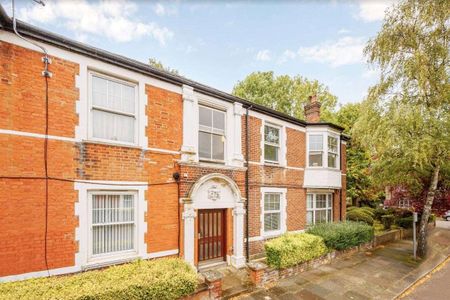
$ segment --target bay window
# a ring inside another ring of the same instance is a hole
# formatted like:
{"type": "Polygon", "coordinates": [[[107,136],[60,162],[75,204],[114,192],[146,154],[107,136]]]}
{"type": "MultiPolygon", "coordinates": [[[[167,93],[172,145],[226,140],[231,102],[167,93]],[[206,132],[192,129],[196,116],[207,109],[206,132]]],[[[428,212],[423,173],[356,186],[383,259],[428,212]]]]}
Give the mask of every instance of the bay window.
{"type": "Polygon", "coordinates": [[[329,193],[307,193],[307,225],[310,225],[320,223],[326,223],[332,221],[332,200],[333,194],[329,193]]]}
{"type": "Polygon", "coordinates": [[[131,192],[91,192],[89,208],[89,220],[90,240],[89,244],[90,252],[90,256],[94,258],[99,257],[125,253],[133,253],[137,252],[136,241],[136,230],[137,226],[136,221],[136,204],[137,198],[135,193],[131,192]]]}
{"type": "Polygon", "coordinates": [[[317,168],[322,168],[324,167],[332,169],[337,169],[339,166],[339,137],[335,135],[328,132],[318,133],[315,132],[308,135],[308,144],[307,151],[308,167],[317,168]]]}
{"type": "Polygon", "coordinates": [[[90,78],[91,108],[90,106],[91,116],[91,136],[97,139],[123,142],[132,144],[136,143],[136,119],[137,89],[135,84],[102,75],[91,73],[90,78]]]}
{"type": "Polygon", "coordinates": [[[279,163],[280,149],[280,128],[275,126],[265,125],[264,128],[264,160],[265,162],[274,163],[279,163]]]}
{"type": "Polygon", "coordinates": [[[225,124],[225,112],[205,106],[199,106],[199,156],[200,160],[223,162],[225,159],[225,141],[226,137],[225,124]]]}

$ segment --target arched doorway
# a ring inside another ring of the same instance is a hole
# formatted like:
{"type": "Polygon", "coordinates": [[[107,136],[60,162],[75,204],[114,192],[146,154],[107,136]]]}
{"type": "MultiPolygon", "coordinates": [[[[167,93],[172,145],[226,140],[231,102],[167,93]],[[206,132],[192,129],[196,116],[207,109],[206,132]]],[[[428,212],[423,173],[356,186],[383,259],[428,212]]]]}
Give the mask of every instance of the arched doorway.
{"type": "Polygon", "coordinates": [[[230,264],[238,268],[245,266],[245,258],[243,254],[244,230],[244,216],[245,212],[243,200],[239,188],[233,180],[223,174],[217,173],[212,173],[202,177],[192,186],[188,198],[184,199],[183,215],[184,239],[184,259],[193,265],[195,265],[199,262],[207,263],[211,260],[225,260],[230,264]]]}

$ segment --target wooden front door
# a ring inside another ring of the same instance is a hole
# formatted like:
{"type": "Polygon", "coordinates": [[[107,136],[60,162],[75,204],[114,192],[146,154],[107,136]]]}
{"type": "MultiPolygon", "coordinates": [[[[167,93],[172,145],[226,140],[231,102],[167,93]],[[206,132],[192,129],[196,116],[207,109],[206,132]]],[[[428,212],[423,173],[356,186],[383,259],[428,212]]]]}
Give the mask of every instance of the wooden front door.
{"type": "Polygon", "coordinates": [[[226,228],[225,209],[206,209],[198,211],[198,258],[199,262],[214,259],[225,259],[226,250],[225,240],[226,242],[226,228]]]}

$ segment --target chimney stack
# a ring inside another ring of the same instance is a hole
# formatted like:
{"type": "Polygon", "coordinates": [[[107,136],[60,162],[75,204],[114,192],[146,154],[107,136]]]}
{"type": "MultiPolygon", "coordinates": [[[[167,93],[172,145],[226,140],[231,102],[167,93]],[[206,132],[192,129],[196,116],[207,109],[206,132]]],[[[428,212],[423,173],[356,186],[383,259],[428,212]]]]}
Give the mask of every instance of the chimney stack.
{"type": "Polygon", "coordinates": [[[311,95],[313,96],[309,96],[309,103],[306,104],[304,108],[305,112],[306,121],[310,123],[316,123],[320,122],[320,111],[321,105],[319,101],[318,103],[317,96],[318,95],[311,95]]]}

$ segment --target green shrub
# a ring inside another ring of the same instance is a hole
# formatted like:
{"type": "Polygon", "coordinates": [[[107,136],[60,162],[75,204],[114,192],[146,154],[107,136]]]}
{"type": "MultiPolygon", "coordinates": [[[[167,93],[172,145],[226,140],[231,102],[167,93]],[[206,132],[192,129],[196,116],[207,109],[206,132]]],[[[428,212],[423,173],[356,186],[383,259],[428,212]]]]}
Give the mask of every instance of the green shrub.
{"type": "Polygon", "coordinates": [[[403,228],[408,229],[413,227],[413,218],[411,215],[410,217],[399,218],[396,222],[398,226],[403,228]]]}
{"type": "Polygon", "coordinates": [[[374,233],[373,227],[361,222],[346,222],[318,224],[311,227],[307,230],[307,233],[322,237],[326,245],[330,249],[343,250],[371,241],[373,237],[374,233]]]}
{"type": "Polygon", "coordinates": [[[434,223],[436,220],[436,215],[434,214],[432,214],[429,216],[428,223],[434,223]]]}
{"type": "Polygon", "coordinates": [[[396,208],[393,213],[395,217],[399,219],[399,218],[403,218],[412,217],[413,213],[412,210],[401,208],[396,208]]]}
{"type": "Polygon", "coordinates": [[[347,212],[347,217],[346,215],[347,220],[351,221],[360,222],[364,222],[372,226],[374,221],[372,216],[368,213],[367,213],[365,209],[357,208],[347,212]]]}
{"type": "Polygon", "coordinates": [[[374,219],[379,220],[377,221],[381,221],[381,217],[384,215],[390,214],[388,212],[388,211],[382,208],[376,208],[374,211],[374,219]]]}
{"type": "Polygon", "coordinates": [[[348,207],[347,208],[347,212],[351,211],[358,208],[359,207],[354,206],[350,206],[348,207]]]}
{"type": "Polygon", "coordinates": [[[371,216],[373,219],[374,215],[374,211],[376,211],[372,208],[367,206],[363,206],[363,207],[358,208],[359,210],[364,212],[371,216]]]}
{"type": "Polygon", "coordinates": [[[395,221],[395,216],[393,215],[383,215],[381,218],[381,222],[383,225],[385,230],[390,230],[395,221]]]}
{"type": "Polygon", "coordinates": [[[327,253],[327,249],[322,238],[317,236],[305,233],[301,233],[297,234],[286,234],[278,238],[267,241],[264,246],[267,258],[267,262],[269,266],[277,268],[285,268],[317,258],[327,253]]]}
{"type": "Polygon", "coordinates": [[[176,258],[169,258],[150,261],[138,261],[98,271],[91,271],[74,275],[34,279],[0,284],[0,299],[67,299],[90,300],[135,299],[177,299],[194,292],[198,284],[196,272],[183,260],[176,258]]]}

